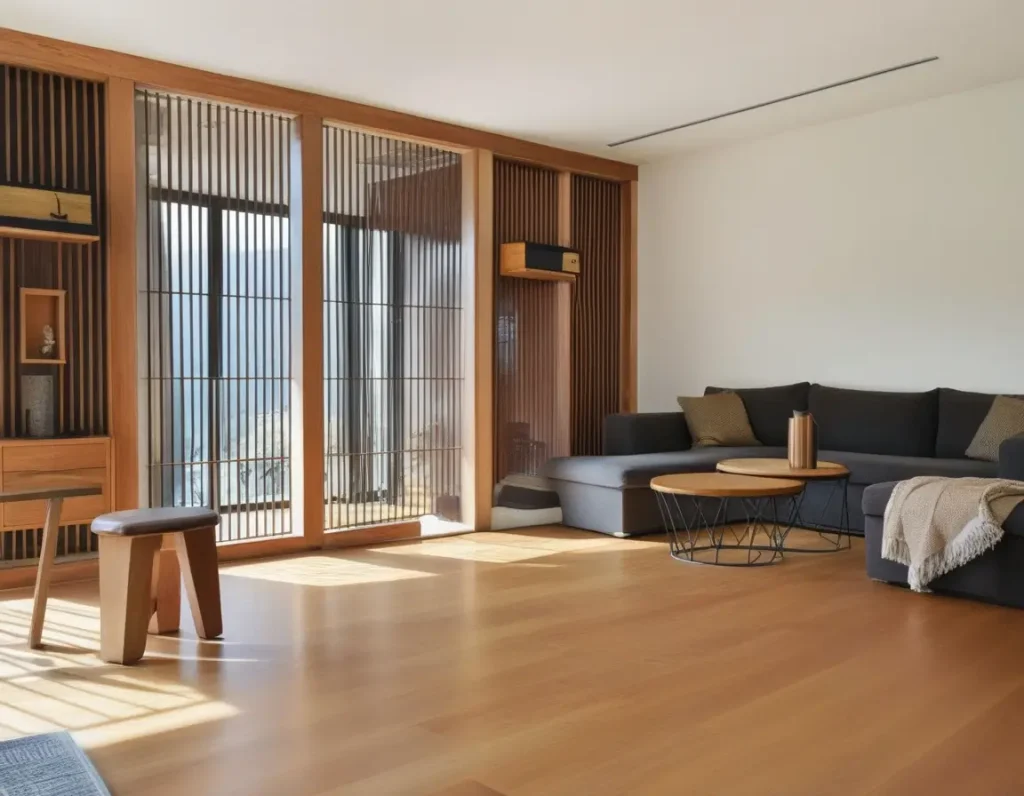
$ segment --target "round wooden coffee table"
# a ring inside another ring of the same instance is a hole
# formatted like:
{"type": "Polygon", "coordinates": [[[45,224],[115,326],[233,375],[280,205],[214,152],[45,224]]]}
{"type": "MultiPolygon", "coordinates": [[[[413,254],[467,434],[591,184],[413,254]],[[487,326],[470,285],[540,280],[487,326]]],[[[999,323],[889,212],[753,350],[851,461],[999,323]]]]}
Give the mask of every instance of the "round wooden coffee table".
{"type": "Polygon", "coordinates": [[[791,468],[787,459],[778,458],[725,459],[717,464],[717,471],[724,473],[790,480],[832,482],[824,504],[820,510],[817,521],[804,520],[803,512],[807,491],[803,491],[794,499],[792,517],[783,538],[784,552],[833,552],[852,548],[849,521],[848,488],[850,472],[846,466],[835,462],[819,461],[817,468],[791,468]],[[815,531],[828,543],[828,547],[816,547],[812,548],[787,546],[785,541],[793,527],[815,531]],[[827,525],[823,522],[834,502],[838,502],[840,515],[838,528],[827,525]],[[845,535],[846,545],[841,541],[845,535]]]}
{"type": "Polygon", "coordinates": [[[656,495],[668,535],[672,557],[682,561],[723,566],[766,566],[782,559],[785,533],[789,526],[779,522],[777,498],[796,499],[805,486],[800,480],[721,473],[695,473],[657,476],[649,484],[656,495]],[[745,522],[740,530],[730,523],[738,504],[745,522]],[[746,555],[737,557],[727,551],[742,551],[746,555]],[[730,506],[735,509],[730,516],[730,506]]]}

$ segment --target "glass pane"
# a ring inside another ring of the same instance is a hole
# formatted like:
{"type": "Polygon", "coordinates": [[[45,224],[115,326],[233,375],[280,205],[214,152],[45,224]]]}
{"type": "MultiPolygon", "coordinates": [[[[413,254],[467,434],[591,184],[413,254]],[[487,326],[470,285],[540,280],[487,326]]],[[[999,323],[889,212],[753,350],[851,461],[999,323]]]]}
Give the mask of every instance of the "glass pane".
{"type": "Polygon", "coordinates": [[[222,268],[223,291],[220,338],[222,357],[219,410],[221,430],[219,452],[220,503],[222,509],[286,503],[290,498],[289,440],[290,356],[289,277],[286,265],[289,261],[289,223],[286,217],[228,210],[222,213],[224,234],[222,268]]]}
{"type": "Polygon", "coordinates": [[[158,289],[155,296],[159,315],[163,321],[157,332],[156,350],[161,361],[159,387],[166,407],[159,456],[163,473],[163,505],[206,506],[210,498],[210,423],[209,366],[210,322],[208,308],[208,214],[205,208],[165,201],[160,203],[161,253],[158,289]]]}

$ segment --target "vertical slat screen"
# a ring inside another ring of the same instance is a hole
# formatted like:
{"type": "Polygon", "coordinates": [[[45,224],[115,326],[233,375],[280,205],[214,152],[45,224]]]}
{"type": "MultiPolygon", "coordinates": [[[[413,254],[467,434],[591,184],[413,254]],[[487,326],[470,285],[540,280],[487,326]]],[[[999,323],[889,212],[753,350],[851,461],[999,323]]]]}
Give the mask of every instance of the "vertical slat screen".
{"type": "Polygon", "coordinates": [[[596,455],[602,453],[602,429],[605,416],[619,411],[620,349],[619,313],[621,286],[621,186],[617,183],[587,176],[573,175],[571,187],[571,243],[581,254],[581,275],[577,278],[572,320],[572,385],[571,389],[572,455],[596,455]]]}
{"type": "Polygon", "coordinates": [[[136,96],[137,139],[145,174],[140,176],[140,235],[143,242],[139,281],[143,299],[140,323],[144,337],[140,371],[149,465],[147,480],[150,506],[209,506],[222,513],[218,541],[236,541],[292,534],[290,449],[291,311],[291,262],[289,240],[289,184],[293,120],[283,115],[150,91],[139,91],[136,96]]]}
{"type": "Polygon", "coordinates": [[[461,235],[461,158],[457,153],[328,125],[324,129],[324,333],[325,525],[332,530],[417,518],[435,511],[455,519],[461,487],[462,405],[464,388],[461,235]]]}
{"type": "MultiPolygon", "coordinates": [[[[68,244],[0,238],[0,437],[21,438],[28,436],[21,385],[23,376],[49,376],[53,377],[54,433],[62,437],[108,434],[107,385],[107,277],[106,248],[102,241],[88,244],[68,244]],[[26,287],[65,289],[66,365],[22,364],[20,360],[20,289],[26,287]]],[[[0,69],[0,183],[50,189],[92,193],[98,230],[105,230],[106,187],[104,86],[100,83],[3,65],[0,69]]],[[[28,560],[37,557],[41,529],[3,532],[0,547],[0,562],[28,560]]],[[[95,543],[85,524],[62,528],[58,544],[58,555],[94,552],[95,543]]]]}
{"type": "Polygon", "coordinates": [[[560,377],[556,355],[558,296],[554,283],[500,276],[500,247],[502,243],[518,241],[558,244],[558,172],[539,167],[495,158],[494,168],[495,316],[495,405],[494,419],[495,477],[497,481],[514,474],[537,475],[547,458],[569,454],[562,447],[565,434],[558,434],[557,382],[560,377]]]}

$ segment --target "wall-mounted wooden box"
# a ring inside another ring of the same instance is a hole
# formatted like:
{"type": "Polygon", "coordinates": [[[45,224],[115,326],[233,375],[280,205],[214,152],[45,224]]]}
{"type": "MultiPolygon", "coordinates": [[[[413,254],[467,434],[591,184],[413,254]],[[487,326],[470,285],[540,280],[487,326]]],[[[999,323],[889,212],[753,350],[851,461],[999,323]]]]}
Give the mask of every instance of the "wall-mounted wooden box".
{"type": "Polygon", "coordinates": [[[23,364],[65,364],[65,291],[34,288],[22,288],[20,292],[21,305],[20,352],[20,359],[23,364]],[[44,326],[48,326],[53,330],[56,346],[52,356],[44,356],[41,351],[44,341],[44,326]]]}
{"type": "Polygon", "coordinates": [[[93,197],[87,193],[45,189],[13,185],[0,185],[0,235],[36,239],[83,243],[99,240],[93,205],[93,197]]]}
{"type": "Polygon", "coordinates": [[[573,281],[580,271],[580,260],[578,251],[565,247],[528,242],[502,243],[500,255],[500,273],[505,276],[535,279],[549,281],[573,281]]]}

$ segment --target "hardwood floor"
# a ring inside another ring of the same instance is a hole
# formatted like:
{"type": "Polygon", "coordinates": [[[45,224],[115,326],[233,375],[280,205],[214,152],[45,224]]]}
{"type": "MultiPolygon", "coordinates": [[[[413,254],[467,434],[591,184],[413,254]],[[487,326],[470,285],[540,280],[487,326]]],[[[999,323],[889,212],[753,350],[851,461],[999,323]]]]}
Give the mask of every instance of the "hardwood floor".
{"type": "Polygon", "coordinates": [[[152,637],[142,666],[123,668],[99,662],[95,582],[54,586],[41,651],[25,646],[32,595],[9,591],[0,602],[0,731],[9,736],[64,727],[72,729],[116,794],[402,794],[460,796],[507,794],[1010,794],[1024,792],[1024,755],[1017,754],[1024,713],[1024,612],[909,592],[867,580],[862,545],[839,555],[789,556],[782,565],[754,570],[717,569],[673,562],[662,541],[620,540],[560,529],[491,533],[239,564],[223,569],[224,641],[198,642],[186,611],[180,637],[152,637]]]}

